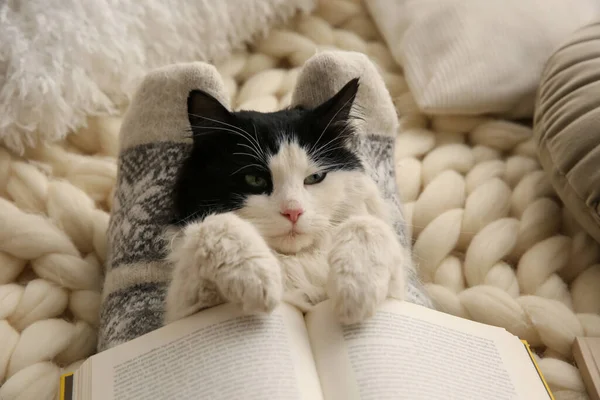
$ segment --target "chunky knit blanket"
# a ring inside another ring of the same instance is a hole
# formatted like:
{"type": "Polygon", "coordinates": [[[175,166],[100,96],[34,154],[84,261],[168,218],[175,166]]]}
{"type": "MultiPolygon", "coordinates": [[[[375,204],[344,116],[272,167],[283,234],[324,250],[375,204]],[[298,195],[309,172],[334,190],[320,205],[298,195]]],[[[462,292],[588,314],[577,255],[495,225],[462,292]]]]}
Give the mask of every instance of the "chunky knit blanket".
{"type": "MultiPolygon", "coordinates": [[[[414,251],[426,290],[441,310],[465,318],[501,326],[529,341],[539,354],[541,368],[557,399],[587,399],[579,371],[572,364],[571,344],[576,335],[600,336],[600,247],[579,228],[557,198],[538,163],[530,127],[483,116],[463,117],[422,115],[399,70],[362,5],[356,0],[327,0],[310,15],[301,17],[216,66],[235,107],[271,110],[290,103],[300,66],[319,48],[334,48],[365,53],[377,64],[401,119],[396,143],[396,177],[414,251]]],[[[113,205],[119,146],[117,138],[121,122],[118,118],[91,119],[89,127],[56,144],[30,150],[22,157],[0,148],[0,398],[5,399],[54,399],[61,372],[72,370],[96,351],[103,268],[106,261],[108,214],[113,205]]]]}

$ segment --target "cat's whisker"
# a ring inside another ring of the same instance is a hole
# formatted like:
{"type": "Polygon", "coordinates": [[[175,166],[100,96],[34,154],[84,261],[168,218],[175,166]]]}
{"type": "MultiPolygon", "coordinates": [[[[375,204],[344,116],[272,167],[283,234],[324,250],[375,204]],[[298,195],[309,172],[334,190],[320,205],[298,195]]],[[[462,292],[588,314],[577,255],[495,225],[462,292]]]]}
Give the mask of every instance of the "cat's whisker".
{"type": "Polygon", "coordinates": [[[193,138],[194,136],[198,136],[198,134],[192,130],[194,129],[192,128],[199,128],[207,130],[208,131],[203,132],[202,135],[202,136],[206,136],[212,133],[217,132],[217,130],[222,130],[222,128],[220,128],[214,129],[216,128],[201,127],[191,126],[191,128],[185,131],[190,133],[190,137],[189,135],[188,138],[193,138]]]}
{"type": "Polygon", "coordinates": [[[197,216],[206,210],[199,210],[186,217],[176,221],[177,224],[179,225],[183,223],[187,223],[192,220],[197,216]]]}
{"type": "Polygon", "coordinates": [[[210,133],[214,130],[218,130],[223,131],[230,132],[242,137],[243,138],[247,139],[242,132],[237,131],[229,128],[218,127],[210,126],[212,127],[201,126],[191,125],[191,128],[198,129],[203,129],[208,130],[209,134],[210,133]]]}
{"type": "Polygon", "coordinates": [[[237,126],[226,123],[222,121],[215,120],[207,117],[199,116],[198,117],[206,119],[210,121],[216,122],[229,127],[236,129],[242,137],[246,138],[254,148],[258,155],[261,153],[261,147],[258,141],[258,137],[256,133],[256,128],[254,129],[255,133],[255,138],[247,131],[237,126]]]}
{"type": "Polygon", "coordinates": [[[243,143],[238,143],[239,146],[248,148],[249,149],[255,154],[255,158],[259,161],[266,165],[268,165],[262,153],[258,154],[254,148],[243,143]]]}
{"type": "Polygon", "coordinates": [[[232,176],[236,174],[242,170],[246,168],[254,166],[256,167],[264,170],[265,169],[264,166],[257,164],[248,164],[243,166],[234,172],[229,175],[232,176]]]}
{"type": "Polygon", "coordinates": [[[236,155],[244,155],[249,157],[256,158],[256,156],[252,154],[244,152],[235,152],[231,154],[236,155]]]}
{"type": "MultiPolygon", "coordinates": [[[[342,130],[339,135],[333,138],[328,142],[324,145],[315,150],[315,154],[321,155],[321,152],[325,150],[332,144],[340,140],[339,136],[345,134],[347,130],[352,128],[350,127],[348,123],[342,130]]],[[[341,149],[345,147],[344,145],[334,148],[337,149],[341,149]]]]}
{"type": "MultiPolygon", "coordinates": [[[[214,119],[208,117],[190,113],[189,115],[194,116],[192,117],[200,118],[226,126],[235,129],[241,134],[246,134],[249,139],[253,139],[250,133],[239,127],[231,124],[225,123],[225,122],[214,119]]],[[[258,142],[254,143],[258,146],[258,142]]]]}
{"type": "Polygon", "coordinates": [[[323,152],[337,149],[341,149],[346,148],[345,144],[343,143],[333,143],[336,141],[332,140],[325,145],[316,150],[315,154],[319,154],[323,152]]]}
{"type": "MultiPolygon", "coordinates": [[[[205,119],[214,122],[219,123],[225,126],[235,129],[236,130],[221,128],[215,128],[218,129],[225,130],[230,132],[235,133],[249,141],[250,143],[255,149],[259,153],[260,145],[257,137],[254,139],[250,133],[243,129],[234,125],[229,124],[221,121],[206,117],[190,113],[190,115],[196,117],[205,119]]],[[[215,127],[192,126],[195,128],[206,128],[210,129],[215,127]]]]}
{"type": "Polygon", "coordinates": [[[326,151],[320,151],[317,153],[316,154],[316,158],[324,157],[325,156],[337,150],[343,149],[346,147],[342,146],[337,146],[332,148],[331,148],[326,151]]]}
{"type": "Polygon", "coordinates": [[[258,154],[262,153],[261,152],[256,146],[253,142],[251,137],[248,137],[244,134],[242,132],[233,130],[228,128],[216,127],[212,127],[196,126],[192,125],[192,128],[201,129],[205,129],[209,130],[208,133],[210,133],[214,130],[218,130],[228,132],[239,136],[243,138],[249,142],[252,147],[253,151],[257,153],[258,154]]]}
{"type": "Polygon", "coordinates": [[[231,154],[236,155],[247,156],[256,160],[260,162],[262,162],[262,159],[261,159],[254,154],[252,154],[245,152],[236,152],[231,154]]]}
{"type": "Polygon", "coordinates": [[[217,206],[222,204],[222,202],[198,202],[197,205],[207,207],[217,206]]]}
{"type": "MultiPolygon", "coordinates": [[[[266,155],[263,149],[259,146],[260,152],[260,154],[265,165],[268,165],[268,163],[266,159],[266,155]]],[[[254,122],[252,122],[255,137],[257,145],[258,143],[258,135],[256,126],[254,122]]]]}
{"type": "Polygon", "coordinates": [[[345,166],[345,164],[341,163],[331,163],[327,164],[323,164],[322,169],[328,171],[334,171],[339,169],[343,169],[345,166]]]}
{"type": "Polygon", "coordinates": [[[353,101],[353,97],[351,97],[346,100],[346,102],[342,105],[343,106],[338,108],[338,109],[335,113],[331,118],[321,133],[319,137],[312,147],[311,148],[311,152],[313,151],[315,146],[317,145],[324,134],[329,127],[330,125],[337,116],[341,110],[342,110],[347,106],[349,102],[353,101]]]}

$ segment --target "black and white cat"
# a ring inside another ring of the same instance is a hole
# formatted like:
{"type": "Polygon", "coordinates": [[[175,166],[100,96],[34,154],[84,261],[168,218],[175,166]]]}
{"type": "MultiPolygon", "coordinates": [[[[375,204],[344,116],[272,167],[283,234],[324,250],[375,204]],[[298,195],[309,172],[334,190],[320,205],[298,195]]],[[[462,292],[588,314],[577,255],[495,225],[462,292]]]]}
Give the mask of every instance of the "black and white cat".
{"type": "Polygon", "coordinates": [[[231,112],[212,96],[202,91],[193,91],[188,98],[188,113],[193,135],[193,150],[181,169],[174,193],[176,232],[171,241],[170,261],[174,264],[173,277],[167,293],[165,319],[167,323],[223,301],[237,303],[248,313],[272,311],[283,299],[305,310],[330,297],[341,323],[359,322],[371,316],[379,304],[388,296],[403,300],[405,288],[405,266],[410,266],[410,254],[399,242],[390,222],[390,212],[375,183],[366,173],[363,162],[348,144],[355,133],[351,112],[359,84],[358,79],[353,79],[328,101],[312,109],[297,107],[271,113],[247,111],[231,112]]]}

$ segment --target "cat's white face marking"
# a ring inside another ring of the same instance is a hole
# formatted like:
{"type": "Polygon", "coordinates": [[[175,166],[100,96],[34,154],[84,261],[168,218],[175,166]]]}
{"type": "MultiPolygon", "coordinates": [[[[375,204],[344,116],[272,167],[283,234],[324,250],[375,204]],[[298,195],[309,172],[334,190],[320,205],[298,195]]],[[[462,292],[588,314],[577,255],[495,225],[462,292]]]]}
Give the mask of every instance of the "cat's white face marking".
{"type": "Polygon", "coordinates": [[[251,222],[259,231],[272,248],[283,253],[296,253],[310,246],[325,235],[331,226],[333,218],[347,200],[348,190],[356,181],[362,179],[363,174],[357,171],[330,171],[322,182],[310,185],[305,184],[305,179],[309,176],[322,171],[319,165],[312,161],[304,149],[295,143],[286,143],[281,145],[279,152],[270,158],[269,165],[273,183],[273,192],[269,195],[265,194],[248,196],[244,207],[236,211],[239,216],[251,222]],[[295,223],[285,213],[290,211],[294,214],[301,212],[295,223]]]}

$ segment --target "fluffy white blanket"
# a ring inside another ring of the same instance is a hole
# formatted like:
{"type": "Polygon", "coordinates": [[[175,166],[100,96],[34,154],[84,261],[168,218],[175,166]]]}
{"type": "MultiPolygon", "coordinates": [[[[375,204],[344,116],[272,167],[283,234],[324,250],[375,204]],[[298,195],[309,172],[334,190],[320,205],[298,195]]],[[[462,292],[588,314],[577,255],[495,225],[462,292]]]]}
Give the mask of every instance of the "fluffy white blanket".
{"type": "Polygon", "coordinates": [[[84,125],[88,115],[112,113],[125,105],[138,81],[151,69],[171,63],[198,60],[218,62],[229,56],[233,50],[262,34],[275,25],[286,21],[298,11],[309,12],[314,8],[315,0],[193,0],[148,0],[141,2],[130,0],[98,1],[54,0],[0,1],[0,142],[19,153],[27,145],[61,139],[70,131],[84,125]]]}

